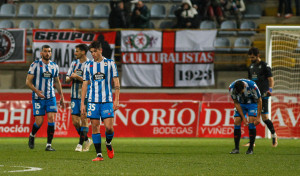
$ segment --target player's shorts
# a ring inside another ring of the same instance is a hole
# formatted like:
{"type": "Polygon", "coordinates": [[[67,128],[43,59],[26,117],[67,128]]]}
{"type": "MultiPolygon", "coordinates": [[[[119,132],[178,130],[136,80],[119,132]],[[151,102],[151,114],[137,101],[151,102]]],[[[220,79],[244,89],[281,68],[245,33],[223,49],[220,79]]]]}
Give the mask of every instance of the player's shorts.
{"type": "Polygon", "coordinates": [[[270,99],[262,99],[262,110],[261,114],[269,114],[268,104],[268,100],[270,99]]]}
{"type": "Polygon", "coordinates": [[[38,99],[34,99],[32,100],[33,108],[33,112],[34,116],[44,116],[45,114],[45,112],[57,112],[57,110],[56,97],[53,97],[49,99],[44,99],[40,100],[38,99]]]}
{"type": "MultiPolygon", "coordinates": [[[[245,117],[246,118],[247,118],[246,114],[248,114],[248,116],[252,116],[256,117],[257,115],[257,104],[255,103],[251,104],[240,104],[241,107],[243,111],[243,113],[245,117]]],[[[235,108],[235,112],[234,117],[240,117],[240,115],[236,109],[235,108]]]]}
{"type": "MultiPolygon", "coordinates": [[[[71,99],[71,114],[73,115],[80,116],[81,112],[81,99],[71,99]]],[[[84,104],[87,105],[87,100],[86,98],[84,104]]]]}
{"type": "Polygon", "coordinates": [[[91,103],[89,102],[87,107],[87,117],[91,119],[101,119],[102,121],[107,118],[113,118],[114,116],[113,103],[91,103]]]}

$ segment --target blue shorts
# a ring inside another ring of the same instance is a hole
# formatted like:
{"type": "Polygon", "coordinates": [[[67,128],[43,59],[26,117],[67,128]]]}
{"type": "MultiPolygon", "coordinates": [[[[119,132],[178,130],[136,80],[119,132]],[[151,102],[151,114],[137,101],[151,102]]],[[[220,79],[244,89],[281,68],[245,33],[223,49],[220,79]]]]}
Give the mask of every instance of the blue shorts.
{"type": "Polygon", "coordinates": [[[107,118],[113,118],[114,116],[113,103],[87,103],[88,106],[87,111],[87,117],[91,119],[101,119],[102,121],[107,118]]]}
{"type": "MultiPolygon", "coordinates": [[[[71,114],[74,115],[80,116],[81,112],[81,99],[71,99],[71,114]]],[[[86,98],[84,104],[87,105],[87,100],[86,98]]]]}
{"type": "MultiPolygon", "coordinates": [[[[252,116],[256,117],[257,115],[257,104],[255,103],[251,104],[240,104],[241,107],[243,111],[243,113],[246,119],[248,117],[246,116],[248,113],[248,116],[252,116]]],[[[234,117],[240,117],[240,115],[236,109],[235,108],[235,112],[234,117]]]]}
{"type": "Polygon", "coordinates": [[[44,116],[45,114],[45,112],[57,112],[57,110],[56,97],[53,97],[49,99],[41,99],[43,100],[34,99],[32,100],[33,108],[33,112],[34,116],[44,116]]]}

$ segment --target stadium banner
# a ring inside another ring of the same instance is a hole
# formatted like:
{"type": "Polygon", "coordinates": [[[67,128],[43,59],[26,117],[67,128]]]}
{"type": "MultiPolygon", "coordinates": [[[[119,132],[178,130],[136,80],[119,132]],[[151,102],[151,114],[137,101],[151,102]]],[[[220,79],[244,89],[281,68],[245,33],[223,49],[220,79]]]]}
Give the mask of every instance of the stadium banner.
{"type": "MultiPolygon", "coordinates": [[[[198,136],[200,137],[219,138],[232,138],[233,136],[234,128],[234,105],[233,103],[225,102],[203,102],[201,105],[200,121],[199,126],[199,132],[198,136]]],[[[265,136],[265,127],[263,122],[256,126],[257,132],[257,138],[264,138],[265,136]]],[[[241,133],[242,131],[241,137],[249,137],[248,128],[242,124],[241,127],[241,133]]]]}
{"type": "Polygon", "coordinates": [[[25,56],[26,50],[26,29],[0,29],[0,64],[7,63],[25,63],[26,61],[26,54],[25,56]]]}
{"type": "MultiPolygon", "coordinates": [[[[35,60],[40,58],[40,50],[43,45],[49,45],[52,49],[52,60],[57,63],[60,69],[60,75],[63,87],[69,87],[72,85],[65,83],[66,74],[72,62],[75,58],[75,46],[82,43],[89,45],[93,41],[97,40],[101,42],[103,50],[103,56],[110,59],[114,59],[115,46],[116,32],[114,31],[100,32],[73,30],[59,30],[33,29],[33,56],[35,60]]],[[[90,59],[94,59],[88,51],[87,56],[90,59]]]]}
{"type": "Polygon", "coordinates": [[[217,30],[201,31],[193,31],[189,30],[177,31],[156,31],[152,30],[150,31],[121,31],[122,70],[123,69],[132,71],[126,75],[122,75],[121,82],[128,83],[121,86],[128,87],[188,87],[211,86],[215,84],[214,79],[214,72],[213,67],[214,57],[214,50],[213,43],[216,37],[217,30]],[[149,81],[149,75],[144,72],[144,70],[151,70],[153,64],[157,64],[161,65],[161,70],[155,74],[159,74],[161,85],[157,84],[149,85],[150,82],[157,83],[158,77],[152,77],[153,81],[149,81]],[[199,66],[201,65],[193,66],[193,70],[179,70],[185,68],[184,64],[208,64],[205,66],[199,66]],[[180,81],[180,74],[184,73],[185,79],[180,81]],[[207,67],[213,68],[208,73],[207,67]],[[144,64],[143,69],[138,64],[144,64]],[[206,76],[205,74],[209,74],[211,76],[206,76]],[[148,81],[139,81],[147,79],[148,81]],[[209,78],[211,79],[204,79],[204,77],[209,78]]]}

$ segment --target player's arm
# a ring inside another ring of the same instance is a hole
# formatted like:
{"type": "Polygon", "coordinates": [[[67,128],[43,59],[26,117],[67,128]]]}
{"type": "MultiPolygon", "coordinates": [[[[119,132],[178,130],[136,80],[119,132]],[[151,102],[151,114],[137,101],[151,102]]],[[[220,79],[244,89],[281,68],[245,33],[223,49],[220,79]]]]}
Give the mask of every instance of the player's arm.
{"type": "Polygon", "coordinates": [[[64,99],[64,97],[61,84],[59,78],[60,77],[56,77],[54,78],[55,84],[55,86],[60,96],[60,105],[64,108],[65,108],[64,99]]]}
{"type": "Polygon", "coordinates": [[[239,100],[232,100],[234,101],[234,105],[236,109],[240,115],[243,122],[244,122],[245,126],[249,125],[248,124],[247,120],[244,115],[241,107],[239,102],[237,101],[239,100]]]}
{"type": "Polygon", "coordinates": [[[274,86],[274,81],[273,77],[269,77],[267,78],[269,82],[269,91],[267,91],[267,95],[270,96],[272,95],[272,91],[274,86]]]}
{"type": "Polygon", "coordinates": [[[46,97],[42,94],[42,91],[38,90],[33,84],[32,82],[34,78],[34,75],[30,74],[27,74],[26,83],[27,86],[34,92],[39,96],[37,97],[44,98],[46,97]]]}
{"type": "Polygon", "coordinates": [[[83,81],[82,87],[81,102],[81,113],[85,118],[86,116],[86,108],[84,102],[85,102],[85,98],[87,93],[87,89],[89,82],[90,81],[83,81]]]}
{"type": "Polygon", "coordinates": [[[119,108],[119,101],[120,87],[119,79],[118,77],[114,77],[113,79],[115,91],[115,98],[114,102],[113,107],[114,110],[118,110],[119,108]]]}

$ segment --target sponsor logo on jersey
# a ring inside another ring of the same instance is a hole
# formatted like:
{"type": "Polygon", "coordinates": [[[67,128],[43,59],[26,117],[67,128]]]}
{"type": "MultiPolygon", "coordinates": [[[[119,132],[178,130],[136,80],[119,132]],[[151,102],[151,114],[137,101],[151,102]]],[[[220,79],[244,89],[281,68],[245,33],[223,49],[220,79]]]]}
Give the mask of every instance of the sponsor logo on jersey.
{"type": "Polygon", "coordinates": [[[42,76],[43,78],[47,79],[52,78],[52,74],[48,71],[47,71],[43,73],[42,76]]]}
{"type": "Polygon", "coordinates": [[[96,72],[98,73],[94,74],[93,78],[94,76],[94,80],[99,81],[103,80],[104,78],[105,80],[105,74],[100,72],[96,72]]]}

